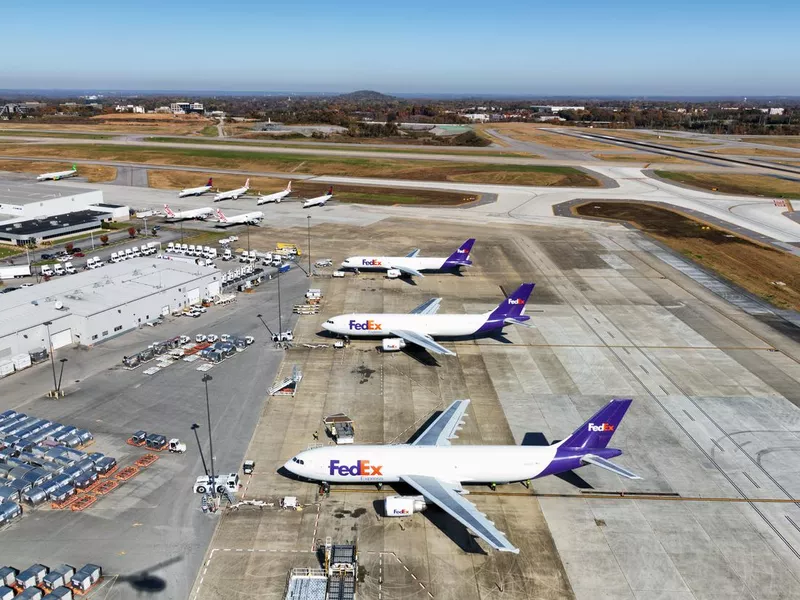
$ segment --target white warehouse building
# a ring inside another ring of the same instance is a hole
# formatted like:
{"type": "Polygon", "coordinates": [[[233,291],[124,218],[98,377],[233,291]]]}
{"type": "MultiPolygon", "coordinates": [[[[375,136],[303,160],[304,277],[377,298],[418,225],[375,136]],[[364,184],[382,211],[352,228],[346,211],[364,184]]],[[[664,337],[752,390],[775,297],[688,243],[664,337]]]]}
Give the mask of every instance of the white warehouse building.
{"type": "Polygon", "coordinates": [[[27,218],[46,217],[84,210],[94,205],[103,204],[103,191],[49,184],[13,181],[0,181],[0,214],[16,217],[27,218]]]}
{"type": "Polygon", "coordinates": [[[208,297],[219,295],[221,290],[221,273],[215,268],[184,262],[139,258],[60,278],[0,295],[0,363],[39,348],[59,348],[71,345],[92,346],[141,326],[147,322],[208,297]]]}

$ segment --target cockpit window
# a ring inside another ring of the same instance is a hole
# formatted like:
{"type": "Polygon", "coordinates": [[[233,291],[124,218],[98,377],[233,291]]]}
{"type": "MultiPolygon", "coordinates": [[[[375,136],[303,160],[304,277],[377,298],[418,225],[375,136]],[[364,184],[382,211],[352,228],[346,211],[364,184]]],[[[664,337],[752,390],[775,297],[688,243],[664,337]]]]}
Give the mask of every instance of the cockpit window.
{"type": "Polygon", "coordinates": [[[333,319],[329,319],[329,320],[325,322],[328,324],[334,324],[334,323],[333,319]]]}
{"type": "Polygon", "coordinates": [[[304,461],[295,457],[294,456],[291,460],[296,463],[302,465],[304,465],[304,461]]]}

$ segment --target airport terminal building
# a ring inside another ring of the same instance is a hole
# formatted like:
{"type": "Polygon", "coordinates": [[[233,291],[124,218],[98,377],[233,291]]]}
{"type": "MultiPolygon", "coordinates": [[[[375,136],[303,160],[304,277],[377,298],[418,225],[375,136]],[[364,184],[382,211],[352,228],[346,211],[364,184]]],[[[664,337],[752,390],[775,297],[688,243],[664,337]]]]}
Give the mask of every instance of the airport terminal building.
{"type": "Polygon", "coordinates": [[[221,273],[215,268],[185,262],[157,260],[152,258],[139,258],[56,279],[0,296],[0,364],[16,355],[51,346],[55,349],[71,345],[91,346],[136,328],[163,315],[197,302],[203,298],[219,295],[221,288],[221,273]]]}

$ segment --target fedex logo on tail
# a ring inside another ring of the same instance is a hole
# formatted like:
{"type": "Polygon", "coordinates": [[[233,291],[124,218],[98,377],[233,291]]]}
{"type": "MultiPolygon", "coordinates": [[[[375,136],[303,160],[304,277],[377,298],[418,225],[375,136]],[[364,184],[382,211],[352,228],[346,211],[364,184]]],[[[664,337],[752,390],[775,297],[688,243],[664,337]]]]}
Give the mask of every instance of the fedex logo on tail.
{"type": "Polygon", "coordinates": [[[343,476],[382,476],[382,465],[373,465],[367,460],[358,460],[354,465],[343,465],[337,460],[331,460],[329,464],[329,474],[332,476],[336,475],[343,476]]]}
{"type": "Polygon", "coordinates": [[[362,265],[365,266],[381,266],[382,262],[378,260],[374,259],[362,259],[362,265]]]}
{"type": "Polygon", "coordinates": [[[363,322],[361,322],[354,320],[349,320],[349,329],[353,330],[362,331],[378,331],[382,330],[381,324],[377,322],[370,319],[363,322]]]}
{"type": "Polygon", "coordinates": [[[614,425],[608,424],[609,423],[595,424],[590,422],[588,425],[588,430],[592,432],[613,432],[615,428],[614,425]]]}
{"type": "Polygon", "coordinates": [[[509,298],[508,300],[508,304],[511,305],[524,305],[526,301],[520,298],[512,299],[514,298],[509,298]]]}

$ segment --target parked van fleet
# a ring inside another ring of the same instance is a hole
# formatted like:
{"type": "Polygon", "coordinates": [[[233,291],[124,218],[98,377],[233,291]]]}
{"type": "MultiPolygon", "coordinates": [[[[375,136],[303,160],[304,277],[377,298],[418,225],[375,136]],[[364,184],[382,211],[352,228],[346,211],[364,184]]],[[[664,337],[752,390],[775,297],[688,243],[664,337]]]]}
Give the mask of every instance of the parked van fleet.
{"type": "Polygon", "coordinates": [[[67,274],[75,274],[77,271],[70,261],[68,262],[63,265],[64,269],[67,274]]]}
{"type": "Polygon", "coordinates": [[[64,268],[61,264],[54,264],[53,267],[53,273],[60,276],[66,274],[66,272],[64,268]]]}
{"type": "Polygon", "coordinates": [[[131,248],[127,248],[124,252],[125,260],[131,259],[133,256],[133,252],[131,248]]]}
{"type": "Polygon", "coordinates": [[[53,275],[53,271],[51,267],[51,265],[45,264],[47,265],[42,265],[40,271],[42,276],[51,276],[53,275]]]}

